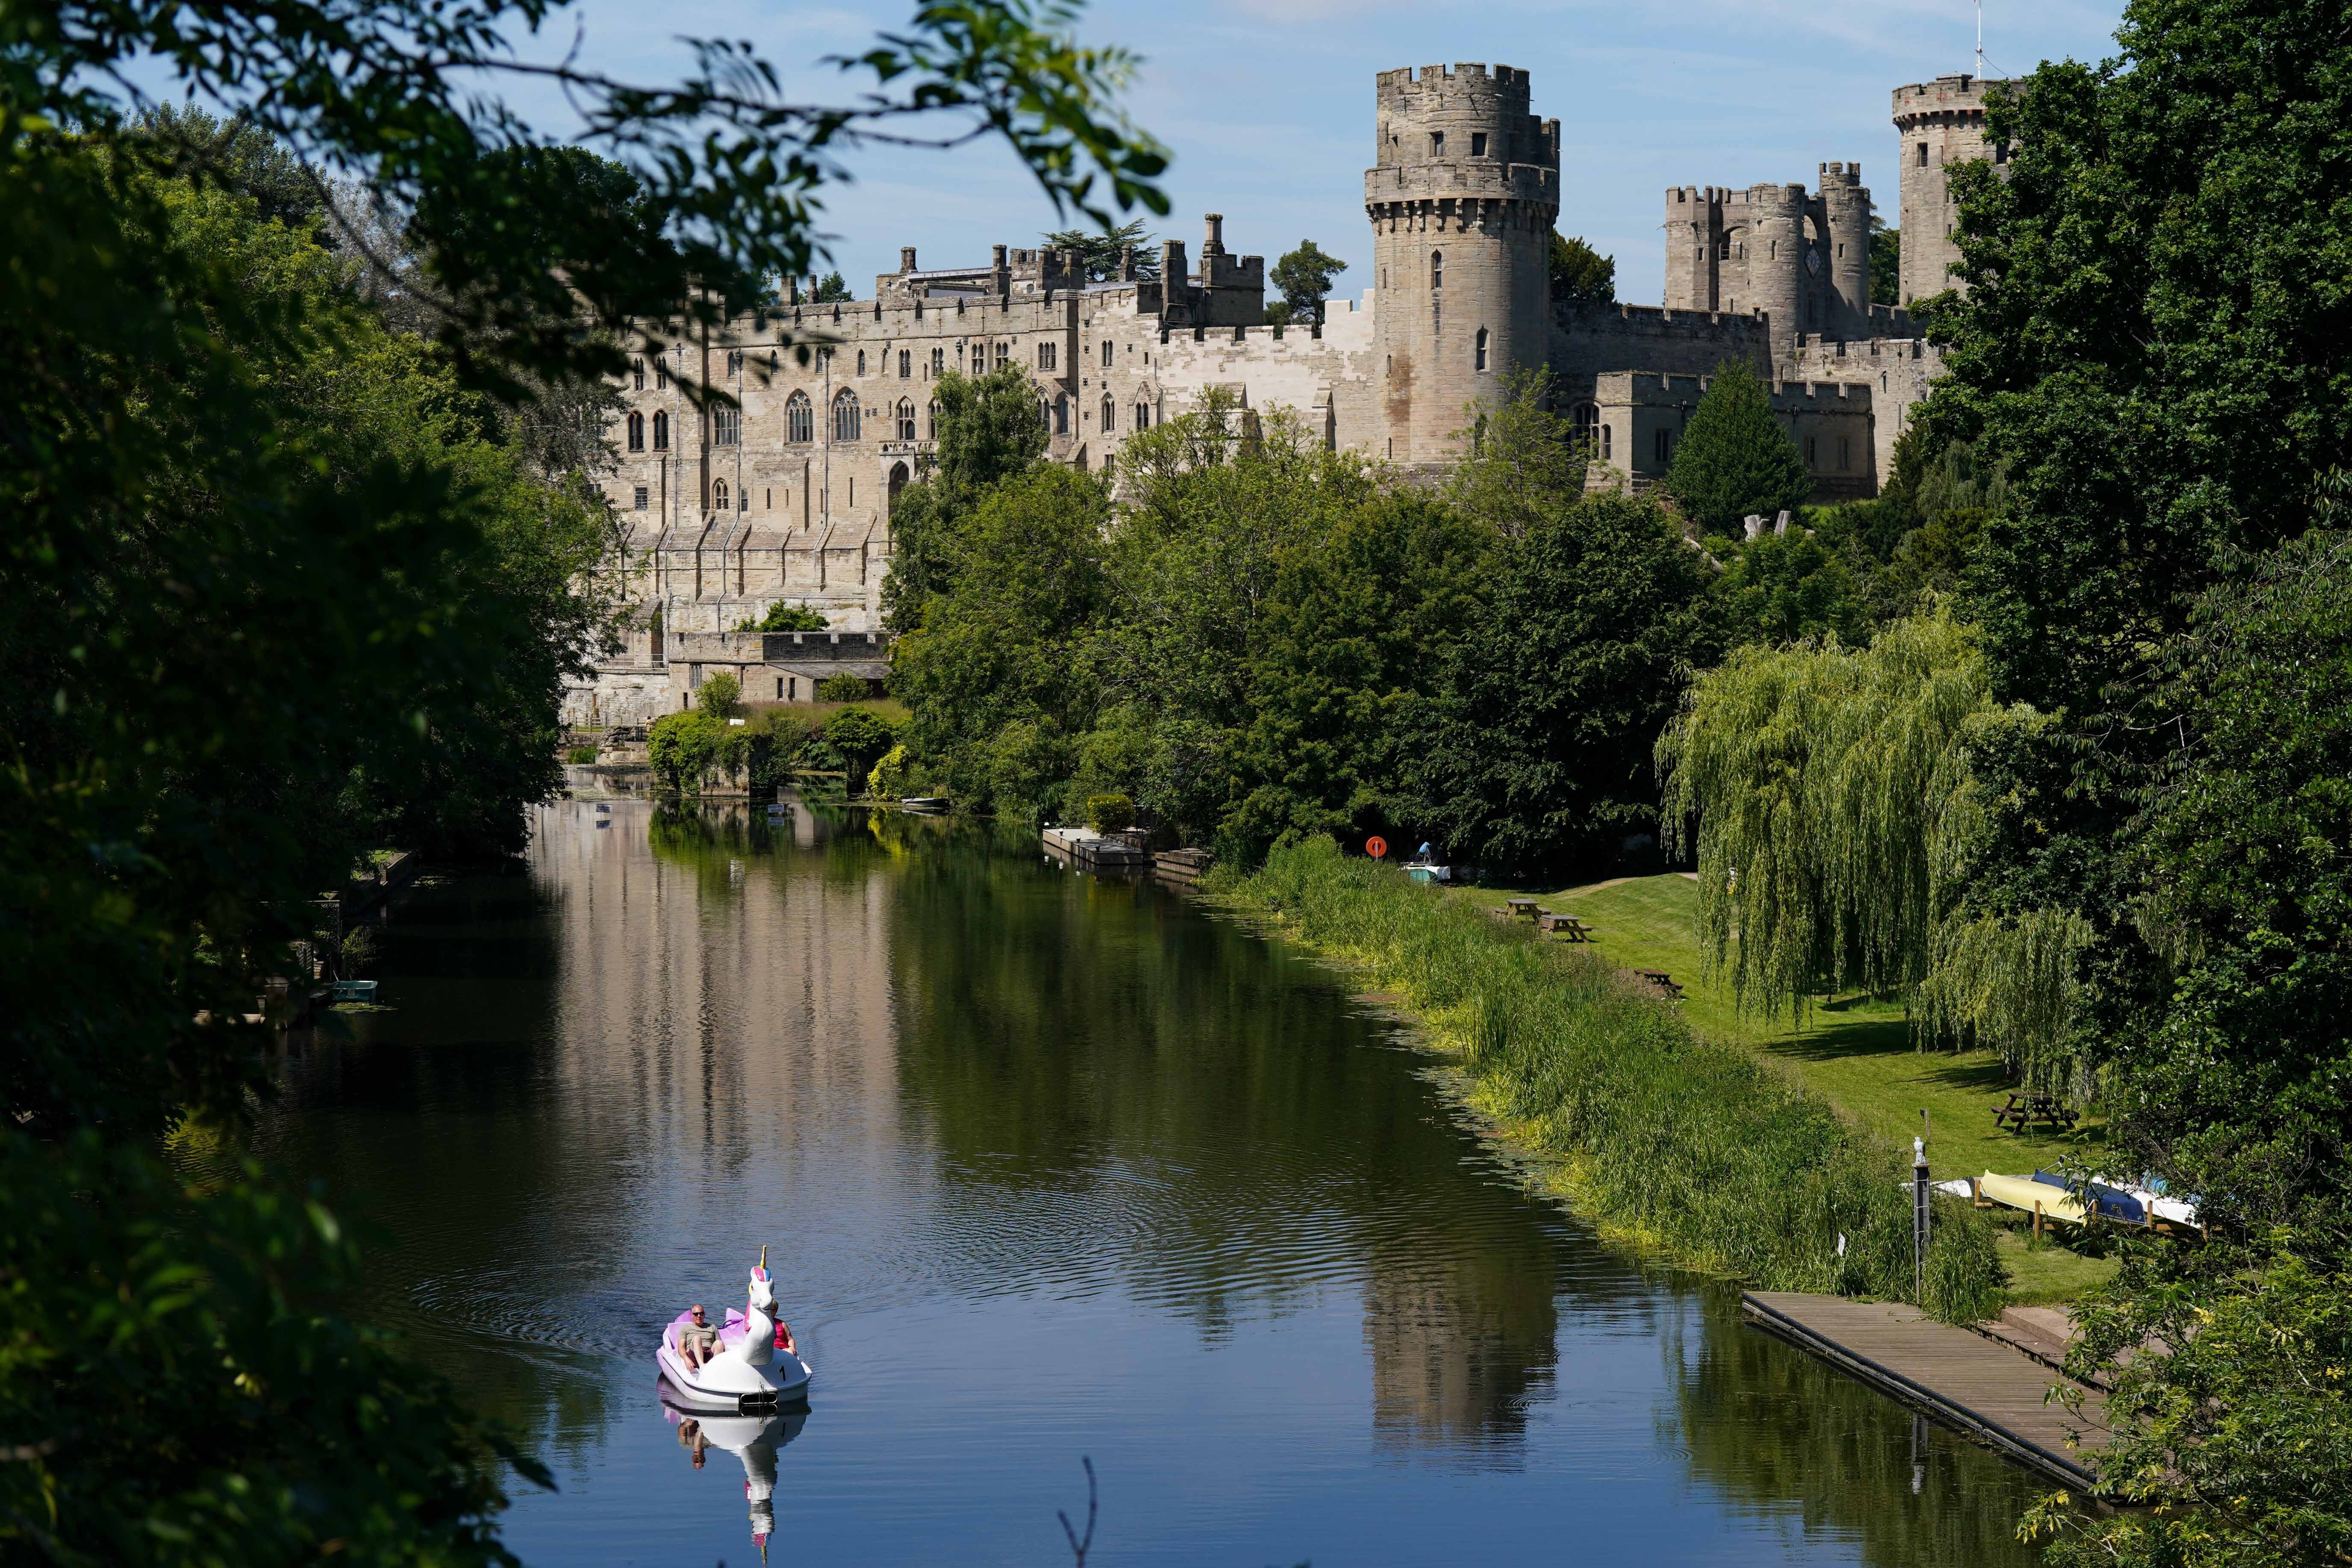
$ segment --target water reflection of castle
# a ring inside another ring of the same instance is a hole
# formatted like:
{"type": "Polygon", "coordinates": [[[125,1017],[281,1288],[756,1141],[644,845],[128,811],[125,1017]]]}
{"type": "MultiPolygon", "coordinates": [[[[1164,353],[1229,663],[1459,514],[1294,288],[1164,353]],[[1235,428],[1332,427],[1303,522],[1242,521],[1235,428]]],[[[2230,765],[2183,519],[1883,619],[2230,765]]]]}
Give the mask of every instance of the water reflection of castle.
{"type": "Polygon", "coordinates": [[[1365,1337],[1372,1369],[1372,1427],[1375,1445],[1384,1450],[1444,1449],[1482,1451],[1482,1463],[1500,1458],[1515,1465],[1530,1399],[1549,1384],[1556,1355],[1557,1318],[1549,1257],[1528,1257],[1498,1268],[1493,1257],[1431,1258],[1427,1253],[1387,1255],[1376,1248],[1365,1286],[1365,1337]]]}

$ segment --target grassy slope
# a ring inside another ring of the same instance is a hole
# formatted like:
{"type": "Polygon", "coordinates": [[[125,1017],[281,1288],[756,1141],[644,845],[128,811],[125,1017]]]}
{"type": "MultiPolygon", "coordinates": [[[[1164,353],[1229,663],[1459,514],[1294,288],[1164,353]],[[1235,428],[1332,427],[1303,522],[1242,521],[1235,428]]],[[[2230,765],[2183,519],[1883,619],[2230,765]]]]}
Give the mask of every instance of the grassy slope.
{"type": "MultiPolygon", "coordinates": [[[[2072,1135],[1993,1128],[1990,1110],[2005,1092],[1998,1059],[1991,1052],[1917,1051],[1900,1005],[1856,996],[1833,998],[1801,1025],[1738,1012],[1726,983],[1708,983],[1696,931],[1696,885],[1685,876],[1668,874],[1581,889],[1528,890],[1550,910],[1575,913],[1597,932],[1593,949],[1621,967],[1664,970],[1686,988],[1683,1014],[1700,1031],[1757,1049],[1871,1133],[1900,1149],[1921,1131],[1921,1110],[1929,1112],[1930,1162],[1938,1176],[1973,1176],[1986,1171],[2025,1173],[2070,1154],[2093,1160],[2104,1146],[2103,1123],[2087,1116],[2072,1135]]],[[[2113,1265],[2052,1247],[2032,1249],[2006,1238],[2001,1257],[2014,1277],[2013,1298],[2024,1302],[2067,1299],[2107,1277],[2113,1265]]],[[[1520,890],[1479,888],[1454,896],[1490,907],[1520,890]]]]}

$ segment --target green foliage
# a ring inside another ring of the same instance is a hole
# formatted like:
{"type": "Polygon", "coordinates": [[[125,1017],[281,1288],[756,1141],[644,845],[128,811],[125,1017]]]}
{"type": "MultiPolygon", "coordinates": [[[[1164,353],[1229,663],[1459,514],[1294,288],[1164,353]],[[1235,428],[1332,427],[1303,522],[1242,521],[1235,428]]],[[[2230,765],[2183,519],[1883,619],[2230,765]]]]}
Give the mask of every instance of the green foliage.
{"type": "Polygon", "coordinates": [[[1723,647],[1703,564],[1654,502],[1611,495],[1557,508],[1498,549],[1490,592],[1463,637],[1443,654],[1443,680],[1408,766],[1418,805],[1412,819],[1431,825],[1455,855],[1499,866],[1553,871],[1565,867],[1606,865],[1634,835],[1655,832],[1657,787],[1649,753],[1687,667],[1712,663],[1723,647]]]}
{"type": "Polygon", "coordinates": [[[699,794],[704,779],[717,763],[729,733],[724,721],[701,709],[666,713],[656,720],[648,737],[648,763],[656,778],[669,791],[699,794]]]}
{"type": "Polygon", "coordinates": [[[785,633],[820,631],[827,628],[829,622],[822,614],[803,606],[793,605],[780,601],[772,605],[757,624],[748,620],[739,624],[738,630],[765,633],[785,633]]]}
{"type": "Polygon", "coordinates": [[[726,721],[740,716],[743,709],[740,680],[731,673],[720,671],[709,675],[694,696],[696,706],[699,712],[723,725],[726,721]]]}
{"type": "Polygon", "coordinates": [[[573,765],[583,765],[593,764],[596,760],[598,753],[595,747],[589,745],[571,747],[567,753],[567,761],[573,765]]]}
{"type": "MultiPolygon", "coordinates": [[[[1795,1088],[1747,1049],[1695,1035],[1672,1008],[1616,975],[1605,960],[1538,939],[1525,925],[1499,926],[1471,903],[1410,882],[1398,871],[1342,855],[1329,839],[1277,847],[1256,876],[1223,880],[1223,889],[1246,906],[1278,913],[1285,931],[1361,966],[1366,984],[1402,995],[1462,1052],[1476,1101],[1540,1152],[1563,1159],[1570,1194],[1603,1228],[1687,1266],[1727,1273],[1761,1288],[1913,1299],[1910,1201],[1889,1154],[1848,1129],[1830,1106],[1795,1088]]],[[[1961,1201],[1937,1199],[1926,1309],[1948,1321],[1971,1321],[1997,1310],[2002,1279],[1990,1227],[1961,1201]]]]}
{"type": "Polygon", "coordinates": [[[875,763],[866,778],[866,793],[877,799],[901,799],[909,793],[912,778],[909,767],[909,754],[906,746],[902,743],[894,745],[875,763]]]}
{"type": "Polygon", "coordinates": [[[922,479],[902,489],[891,510],[896,553],[882,595],[886,619],[894,631],[902,634],[920,626],[933,596],[953,593],[963,548],[961,534],[986,493],[996,485],[1035,466],[1042,458],[1048,437],[1036,414],[1035,385],[1018,365],[1009,365],[972,379],[950,372],[935,384],[933,395],[940,408],[936,460],[922,479]]]}
{"type": "Polygon", "coordinates": [[[1601,256],[1582,238],[1563,237],[1556,229],[1551,236],[1549,248],[1549,284],[1551,300],[1609,303],[1616,299],[1614,258],[1601,256]]]}
{"type": "Polygon", "coordinates": [[[1900,306],[1900,258],[1901,238],[1899,230],[1886,224],[1874,213],[1872,217],[1869,243],[1870,301],[1875,304],[1900,306]]]}
{"type": "Polygon", "coordinates": [[[1132,826],[1137,816],[1135,802],[1124,793],[1095,794],[1085,800],[1086,825],[1095,832],[1102,834],[1115,833],[1132,826]]]}
{"type": "Polygon", "coordinates": [[[1479,437],[1448,478],[1444,494],[1453,504],[1502,538],[1517,538],[1546,521],[1554,521],[1583,498],[1591,445],[1575,438],[1572,422],[1549,407],[1549,376],[1542,370],[1512,370],[1505,379],[1502,397],[1480,412],[1479,437]]]}
{"type": "Polygon", "coordinates": [[[819,740],[852,784],[867,780],[881,759],[898,744],[897,732],[887,721],[865,708],[852,707],[838,710],[826,721],[819,740]]]}
{"type": "Polygon", "coordinates": [[[1134,249],[1134,275],[1139,281],[1158,280],[1161,254],[1141,218],[1122,225],[1092,230],[1071,228],[1045,235],[1044,245],[1061,250],[1076,249],[1081,253],[1085,277],[1091,282],[1118,279],[1127,249],[1134,249]]]}
{"type": "Polygon", "coordinates": [[[1675,446],[1666,483],[1680,508],[1704,532],[1738,535],[1745,515],[1759,514],[1770,521],[1780,510],[1800,507],[1812,488],[1800,452],[1771,413],[1769,388],[1744,362],[1731,361],[1719,366],[1675,446]]]}
{"type": "Polygon", "coordinates": [[[828,272],[820,278],[813,277],[809,299],[814,303],[820,304],[853,301],[854,292],[840,272],[836,269],[828,272]]]}
{"type": "Polygon", "coordinates": [[[1830,636],[1852,646],[1866,642],[1873,626],[1864,587],[1844,558],[1826,549],[1810,530],[1794,528],[1786,535],[1765,534],[1743,542],[1726,540],[1715,542],[1729,560],[1715,588],[1733,639],[1778,645],[1830,636]]]}
{"type": "Polygon", "coordinates": [[[1302,239],[1298,247],[1280,258],[1269,274],[1269,280],[1281,294],[1285,321],[1319,324],[1324,317],[1325,302],[1337,275],[1348,268],[1348,263],[1321,251],[1311,239],[1302,239]]]}
{"type": "Polygon", "coordinates": [[[870,695],[867,680],[863,677],[845,672],[830,676],[816,683],[814,693],[817,700],[824,702],[861,702],[870,695]]]}

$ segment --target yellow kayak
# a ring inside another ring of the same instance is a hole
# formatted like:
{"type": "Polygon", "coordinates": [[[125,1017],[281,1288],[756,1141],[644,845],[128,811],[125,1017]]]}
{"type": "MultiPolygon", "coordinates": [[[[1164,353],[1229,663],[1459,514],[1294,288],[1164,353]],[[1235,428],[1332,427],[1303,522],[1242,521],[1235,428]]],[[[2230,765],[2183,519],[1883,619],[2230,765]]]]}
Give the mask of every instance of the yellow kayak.
{"type": "Polygon", "coordinates": [[[2080,1225],[2084,1219],[2084,1207],[2080,1198],[2069,1191],[2025,1177],[1986,1173],[1978,1180],[1978,1190],[1982,1198],[2028,1212],[2039,1207],[2046,1217],[2080,1225]]]}

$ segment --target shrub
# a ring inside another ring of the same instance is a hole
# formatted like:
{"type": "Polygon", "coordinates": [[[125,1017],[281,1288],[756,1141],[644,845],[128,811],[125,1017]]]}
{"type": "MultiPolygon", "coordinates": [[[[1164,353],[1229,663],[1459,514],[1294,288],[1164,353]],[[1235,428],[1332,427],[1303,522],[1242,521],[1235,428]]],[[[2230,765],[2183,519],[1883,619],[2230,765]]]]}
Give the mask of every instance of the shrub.
{"type": "Polygon", "coordinates": [[[708,676],[697,694],[695,702],[702,713],[720,722],[741,715],[743,708],[740,680],[732,674],[720,672],[708,676]]]}
{"type": "Polygon", "coordinates": [[[829,624],[825,616],[806,608],[779,602],[771,605],[763,618],[757,622],[747,619],[738,624],[738,631],[772,633],[808,632],[826,629],[829,624]]]}
{"type": "Polygon", "coordinates": [[[1120,831],[1132,826],[1136,817],[1135,802],[1126,794],[1111,793],[1090,795],[1087,800],[1085,808],[1087,826],[1096,832],[1105,834],[1120,831]]]}
{"type": "Polygon", "coordinates": [[[868,682],[863,678],[846,672],[825,678],[815,686],[815,696],[820,701],[854,703],[865,700],[869,695],[868,682]]]}
{"type": "Polygon", "coordinates": [[[657,780],[669,790],[699,793],[703,777],[714,763],[727,737],[728,726],[703,710],[685,710],[663,715],[652,725],[648,745],[648,762],[657,780]]]}
{"type": "Polygon", "coordinates": [[[911,775],[907,747],[903,744],[894,746],[875,763],[866,779],[867,794],[878,798],[894,799],[908,794],[911,775]]]}
{"type": "Polygon", "coordinates": [[[835,756],[850,785],[867,779],[875,764],[897,744],[897,733],[887,721],[867,710],[852,706],[836,712],[826,723],[822,738],[835,756]]]}
{"type": "Polygon", "coordinates": [[[1743,362],[1728,362],[1717,369],[1673,454],[1666,487],[1687,516],[1708,533],[1738,533],[1744,515],[1760,514],[1769,520],[1780,510],[1800,507],[1811,490],[1811,479],[1798,448],[1772,415],[1769,390],[1743,362]]]}
{"type": "Polygon", "coordinates": [[[570,748],[567,753],[567,761],[572,764],[583,765],[592,764],[595,762],[598,754],[596,748],[583,745],[570,748]]]}

